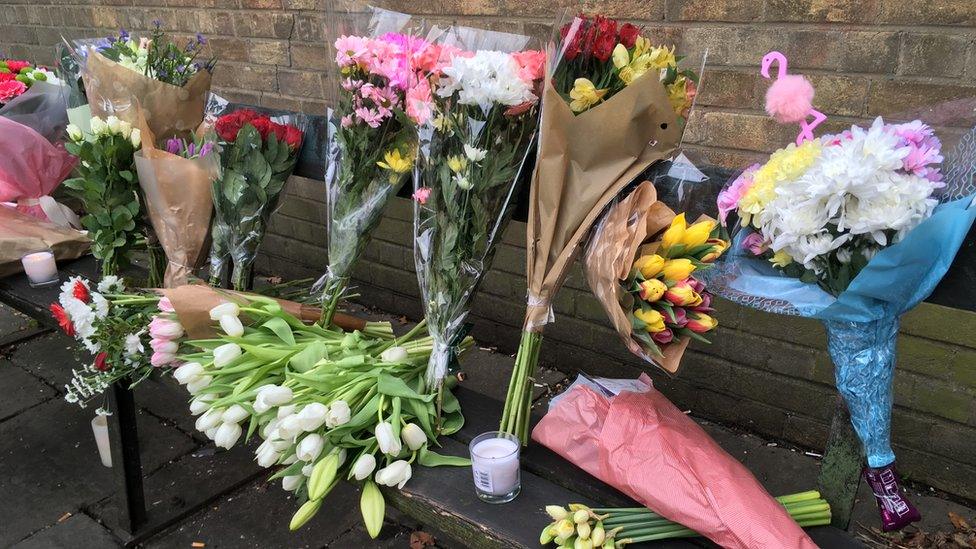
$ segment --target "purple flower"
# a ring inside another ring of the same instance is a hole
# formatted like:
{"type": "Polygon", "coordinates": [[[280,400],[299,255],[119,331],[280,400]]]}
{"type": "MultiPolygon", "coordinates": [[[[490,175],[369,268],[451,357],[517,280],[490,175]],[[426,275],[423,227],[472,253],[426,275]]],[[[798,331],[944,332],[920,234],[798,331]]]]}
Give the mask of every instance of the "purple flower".
{"type": "Polygon", "coordinates": [[[195,154],[196,150],[195,144],[191,142],[187,145],[186,152],[186,156],[187,158],[191,158],[196,155],[195,154]]]}
{"type": "Polygon", "coordinates": [[[161,20],[157,19],[154,19],[152,22],[153,26],[158,30],[160,27],[162,23],[161,20]]]}
{"type": "Polygon", "coordinates": [[[200,33],[196,33],[196,40],[198,45],[204,45],[208,42],[207,41],[206,37],[200,33]]]}
{"type": "Polygon", "coordinates": [[[182,149],[182,143],[180,139],[175,138],[171,138],[166,141],[166,151],[170,153],[175,155],[179,155],[182,149]]]}
{"type": "Polygon", "coordinates": [[[120,28],[119,33],[118,39],[121,41],[128,41],[130,37],[130,33],[123,28],[120,28]]]}
{"type": "Polygon", "coordinates": [[[212,151],[213,147],[213,142],[207,142],[200,147],[199,157],[203,158],[212,151]]]}

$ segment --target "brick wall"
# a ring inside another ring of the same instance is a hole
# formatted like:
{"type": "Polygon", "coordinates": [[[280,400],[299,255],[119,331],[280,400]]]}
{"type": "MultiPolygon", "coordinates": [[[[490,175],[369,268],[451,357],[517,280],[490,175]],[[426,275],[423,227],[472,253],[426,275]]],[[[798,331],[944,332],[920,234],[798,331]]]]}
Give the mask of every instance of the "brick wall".
{"type": "MultiPolygon", "coordinates": [[[[570,7],[641,21],[662,41],[672,41],[696,64],[708,48],[708,63],[700,98],[684,143],[718,164],[739,167],[792,138],[796,130],[777,126],[762,114],[764,84],[755,67],[764,53],[778,48],[790,57],[791,69],[807,73],[817,88],[816,106],[829,115],[828,131],[881,114],[934,115],[925,108],[938,102],[954,102],[936,118],[944,127],[967,128],[976,124],[972,99],[976,94],[976,3],[971,0],[931,0],[922,4],[897,0],[565,0],[544,3],[509,0],[385,0],[373,4],[439,18],[495,27],[518,25],[539,35],[558,8],[570,7]]],[[[179,35],[205,32],[220,60],[214,84],[229,99],[276,108],[323,113],[326,95],[325,0],[0,0],[0,53],[51,63],[58,38],[99,36],[122,26],[137,32],[158,18],[179,35]]],[[[657,382],[677,404],[703,416],[732,423],[814,449],[823,447],[834,396],[831,368],[823,348],[823,329],[815,322],[758,313],[723,303],[720,312],[723,327],[710,346],[693,346],[679,374],[671,380],[655,373],[657,382]]],[[[916,479],[958,495],[976,499],[976,344],[976,314],[923,305],[904,319],[897,378],[894,436],[902,469],[916,479]]],[[[642,365],[616,344],[597,303],[589,297],[579,271],[575,271],[555,304],[559,321],[547,329],[544,359],[560,368],[582,367],[589,372],[618,376],[636,375],[642,365]]],[[[289,277],[318,275],[325,267],[323,184],[295,177],[264,245],[261,267],[289,277]]],[[[356,273],[364,302],[417,317],[420,313],[413,267],[409,205],[400,199],[390,209],[356,273]]],[[[483,342],[514,353],[524,310],[524,224],[512,223],[474,307],[475,335],[483,342]]]]}

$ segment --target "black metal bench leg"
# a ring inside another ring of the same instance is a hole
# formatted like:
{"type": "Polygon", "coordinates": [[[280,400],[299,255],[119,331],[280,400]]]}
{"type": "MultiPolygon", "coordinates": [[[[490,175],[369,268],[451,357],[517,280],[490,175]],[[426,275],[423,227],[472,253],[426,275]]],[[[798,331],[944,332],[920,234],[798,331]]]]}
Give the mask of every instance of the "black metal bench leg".
{"type": "Polygon", "coordinates": [[[140,452],[136,420],[136,410],[132,392],[123,381],[113,385],[114,415],[115,421],[109,423],[114,426],[113,447],[113,464],[116,469],[117,482],[124,494],[125,516],[120,521],[133,536],[146,523],[147,519],[140,452]]]}

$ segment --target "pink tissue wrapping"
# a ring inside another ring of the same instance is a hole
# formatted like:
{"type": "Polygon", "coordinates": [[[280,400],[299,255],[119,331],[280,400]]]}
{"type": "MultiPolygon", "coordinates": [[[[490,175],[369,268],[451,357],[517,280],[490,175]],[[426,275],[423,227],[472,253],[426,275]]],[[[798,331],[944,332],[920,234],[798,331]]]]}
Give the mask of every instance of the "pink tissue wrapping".
{"type": "MultiPolygon", "coordinates": [[[[586,471],[661,515],[700,533],[723,547],[750,549],[760,547],[795,548],[817,548],[815,544],[787,513],[764,489],[747,469],[727,453],[693,421],[653,388],[645,393],[622,392],[611,400],[586,386],[577,386],[562,397],[534,428],[532,438],[586,471]]],[[[650,385],[650,379],[642,374],[641,379],[650,385]]]]}
{"type": "MultiPolygon", "coordinates": [[[[39,198],[50,194],[70,173],[77,159],[65,150],[62,144],[55,145],[31,128],[0,116],[0,202],[13,202],[39,198]]],[[[17,210],[44,220],[48,219],[41,206],[36,204],[18,204],[17,210]]]]}

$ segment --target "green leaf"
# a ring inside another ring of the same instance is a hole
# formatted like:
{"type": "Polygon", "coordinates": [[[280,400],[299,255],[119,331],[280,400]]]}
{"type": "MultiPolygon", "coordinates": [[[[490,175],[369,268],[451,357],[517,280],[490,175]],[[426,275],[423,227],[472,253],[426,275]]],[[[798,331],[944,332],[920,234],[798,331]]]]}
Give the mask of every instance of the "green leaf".
{"type": "Polygon", "coordinates": [[[428,449],[426,445],[419,451],[418,462],[422,465],[428,467],[447,466],[470,467],[471,463],[470,459],[462,457],[442,455],[428,449]]]}
{"type": "Polygon", "coordinates": [[[304,373],[314,368],[317,363],[328,356],[327,347],[324,342],[319,340],[306,345],[306,347],[292,357],[289,362],[289,366],[295,371],[304,373]]]}
{"type": "Polygon", "coordinates": [[[374,539],[378,536],[382,528],[385,512],[385,500],[377,485],[372,480],[365,480],[363,487],[360,506],[364,524],[370,537],[374,539]]]}
{"type": "Polygon", "coordinates": [[[401,379],[386,373],[382,373],[378,376],[377,385],[377,391],[381,394],[393,397],[398,397],[421,400],[425,402],[429,402],[433,399],[435,395],[422,395],[412,389],[401,379]]]}
{"type": "Polygon", "coordinates": [[[290,326],[285,320],[279,317],[269,319],[261,327],[270,331],[277,335],[283,342],[290,346],[294,346],[296,343],[290,326]]]}
{"type": "Polygon", "coordinates": [[[241,348],[249,354],[256,358],[269,361],[275,361],[283,359],[294,353],[294,350],[269,348],[245,344],[240,344],[241,348]]]}

